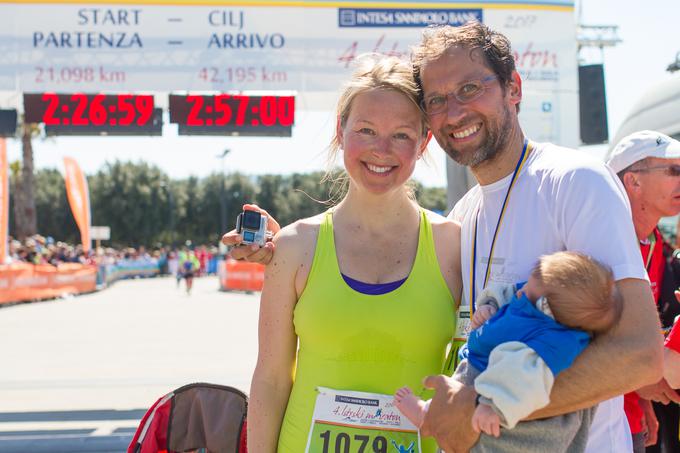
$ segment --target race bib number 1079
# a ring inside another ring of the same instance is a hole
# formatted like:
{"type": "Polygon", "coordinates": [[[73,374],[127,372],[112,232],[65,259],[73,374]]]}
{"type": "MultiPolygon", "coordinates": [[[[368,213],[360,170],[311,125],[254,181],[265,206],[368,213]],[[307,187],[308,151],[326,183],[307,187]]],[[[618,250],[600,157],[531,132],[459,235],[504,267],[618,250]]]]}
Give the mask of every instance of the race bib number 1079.
{"type": "Polygon", "coordinates": [[[393,406],[393,396],[352,391],[340,391],[319,387],[310,433],[305,453],[421,453],[418,429],[393,406]]]}

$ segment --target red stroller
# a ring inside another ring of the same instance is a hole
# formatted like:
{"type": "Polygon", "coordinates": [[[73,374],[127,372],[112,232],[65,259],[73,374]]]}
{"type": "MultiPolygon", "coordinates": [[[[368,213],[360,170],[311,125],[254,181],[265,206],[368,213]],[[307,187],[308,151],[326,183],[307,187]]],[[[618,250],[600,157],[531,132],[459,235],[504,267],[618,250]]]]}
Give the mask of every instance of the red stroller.
{"type": "Polygon", "coordinates": [[[247,453],[246,444],[246,430],[247,396],[239,390],[226,386],[202,383],[194,383],[179,388],[160,398],[144,415],[128,448],[127,453],[175,453],[190,452],[213,453],[247,453]]]}

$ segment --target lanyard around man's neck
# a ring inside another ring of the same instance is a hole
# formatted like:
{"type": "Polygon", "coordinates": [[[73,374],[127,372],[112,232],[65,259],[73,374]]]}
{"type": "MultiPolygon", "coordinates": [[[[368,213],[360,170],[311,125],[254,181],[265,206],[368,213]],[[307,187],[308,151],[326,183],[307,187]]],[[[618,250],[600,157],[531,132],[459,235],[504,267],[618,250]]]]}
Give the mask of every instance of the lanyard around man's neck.
{"type": "MultiPolygon", "coordinates": [[[[525,163],[529,153],[529,141],[525,139],[522,151],[511,179],[502,205],[490,247],[488,258],[487,268],[482,288],[486,287],[489,278],[492,262],[494,249],[497,237],[506,209],[511,192],[525,163]]],[[[473,314],[475,309],[475,299],[476,293],[475,289],[477,254],[477,234],[479,215],[481,207],[478,207],[474,222],[474,228],[471,269],[470,284],[470,304],[473,314]]]]}
{"type": "Polygon", "coordinates": [[[655,231],[652,231],[652,232],[648,238],[647,241],[649,248],[646,261],[645,264],[646,269],[649,275],[650,267],[655,247],[656,245],[656,236],[655,231]]]}

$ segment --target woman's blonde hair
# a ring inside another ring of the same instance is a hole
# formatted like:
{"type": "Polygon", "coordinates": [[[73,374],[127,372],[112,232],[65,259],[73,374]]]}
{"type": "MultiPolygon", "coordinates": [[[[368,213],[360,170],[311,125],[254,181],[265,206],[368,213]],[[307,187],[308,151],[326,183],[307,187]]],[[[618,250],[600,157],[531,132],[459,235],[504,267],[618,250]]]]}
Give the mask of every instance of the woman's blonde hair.
{"type": "MultiPolygon", "coordinates": [[[[405,95],[421,113],[421,133],[423,138],[427,137],[429,130],[424,116],[419,105],[419,88],[415,80],[411,64],[394,56],[389,57],[376,54],[365,54],[357,57],[356,67],[349,81],[344,86],[336,107],[336,117],[339,121],[340,126],[345,127],[354,101],[357,96],[368,91],[376,89],[390,90],[405,95]]],[[[344,171],[338,171],[333,168],[341,147],[338,127],[328,147],[327,171],[321,182],[332,182],[329,204],[333,204],[341,199],[347,191],[348,183],[348,177],[344,171]]],[[[409,189],[409,196],[413,196],[409,189]]]]}

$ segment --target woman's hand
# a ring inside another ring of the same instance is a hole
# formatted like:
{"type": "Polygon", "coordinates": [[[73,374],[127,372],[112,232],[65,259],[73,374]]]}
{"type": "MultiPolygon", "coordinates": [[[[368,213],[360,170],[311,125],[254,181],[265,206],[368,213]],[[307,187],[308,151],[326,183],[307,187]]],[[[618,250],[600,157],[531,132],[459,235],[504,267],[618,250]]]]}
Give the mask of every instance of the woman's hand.
{"type": "MultiPolygon", "coordinates": [[[[221,242],[231,248],[229,254],[233,259],[259,263],[266,265],[270,263],[273,257],[275,246],[273,242],[269,241],[262,247],[255,244],[244,245],[240,245],[244,238],[234,230],[232,230],[222,236],[221,242]]],[[[274,236],[280,229],[278,222],[265,210],[254,204],[245,204],[242,209],[255,211],[267,216],[268,220],[267,229],[274,236]]]]}

